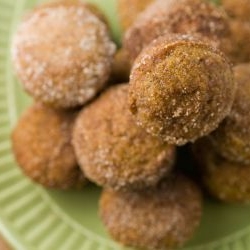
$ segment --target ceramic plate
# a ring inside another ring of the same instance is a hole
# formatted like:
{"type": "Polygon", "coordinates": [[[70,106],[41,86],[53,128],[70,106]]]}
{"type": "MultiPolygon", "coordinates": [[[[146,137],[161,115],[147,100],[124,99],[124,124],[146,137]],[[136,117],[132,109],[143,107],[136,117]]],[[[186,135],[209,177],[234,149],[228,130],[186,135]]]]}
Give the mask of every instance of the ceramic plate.
{"type": "MultiPolygon", "coordinates": [[[[10,56],[10,44],[12,35],[23,13],[39,2],[34,0],[0,0],[0,233],[5,236],[15,249],[52,250],[113,250],[123,249],[111,240],[106,233],[98,217],[97,209],[100,189],[94,186],[90,185],[81,191],[70,191],[66,192],[46,190],[30,182],[19,170],[13,158],[11,151],[10,135],[11,129],[15,124],[19,115],[30,102],[29,98],[25,95],[12,72],[10,56]]],[[[206,200],[203,219],[199,230],[193,240],[186,246],[184,250],[250,250],[250,206],[228,205],[206,200]]],[[[112,26],[114,37],[119,40],[119,32],[115,10],[116,6],[116,0],[94,0],[107,15],[112,26]]]]}

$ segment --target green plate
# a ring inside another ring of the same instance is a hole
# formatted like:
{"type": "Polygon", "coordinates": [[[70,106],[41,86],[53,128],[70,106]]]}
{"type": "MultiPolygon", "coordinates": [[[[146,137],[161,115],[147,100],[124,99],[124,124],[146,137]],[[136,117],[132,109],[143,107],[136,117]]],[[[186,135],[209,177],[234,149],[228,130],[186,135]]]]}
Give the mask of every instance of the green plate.
{"type": "MultiPolygon", "coordinates": [[[[27,9],[35,5],[39,1],[31,0],[0,0],[0,233],[6,237],[15,249],[68,250],[94,250],[123,249],[111,240],[107,235],[98,217],[97,211],[100,188],[90,185],[81,191],[62,192],[58,191],[48,191],[30,182],[18,169],[11,153],[10,132],[18,117],[23,110],[30,102],[29,98],[24,94],[12,73],[10,57],[10,43],[13,32],[23,13],[27,9]]],[[[205,204],[203,220],[200,229],[193,240],[186,246],[185,250],[250,250],[250,206],[226,205],[207,200],[205,204]]],[[[120,37],[115,10],[115,0],[92,0],[100,5],[110,19],[116,40],[120,37]]]]}

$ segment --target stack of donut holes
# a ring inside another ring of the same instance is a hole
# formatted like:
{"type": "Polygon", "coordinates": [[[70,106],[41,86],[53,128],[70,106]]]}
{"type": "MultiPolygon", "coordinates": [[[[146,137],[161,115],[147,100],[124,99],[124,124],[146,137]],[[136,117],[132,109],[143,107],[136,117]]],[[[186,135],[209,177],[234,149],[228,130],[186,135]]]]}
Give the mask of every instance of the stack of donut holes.
{"type": "Polygon", "coordinates": [[[202,187],[213,197],[221,201],[244,203],[250,202],[250,17],[250,2],[246,0],[222,0],[220,5],[203,0],[117,0],[117,12],[122,30],[122,46],[118,47],[112,39],[108,18],[94,5],[74,0],[64,0],[43,4],[26,14],[18,27],[12,43],[12,59],[15,72],[26,92],[33,98],[34,102],[21,116],[12,133],[12,144],[15,158],[23,173],[35,182],[47,188],[62,189],[83,188],[89,181],[103,187],[99,203],[99,215],[105,227],[113,239],[126,246],[142,249],[162,249],[169,250],[181,247],[193,237],[199,226],[202,214],[202,187]],[[180,147],[190,148],[188,157],[195,159],[195,171],[199,176],[198,181],[185,173],[186,166],[176,164],[180,147]]]}

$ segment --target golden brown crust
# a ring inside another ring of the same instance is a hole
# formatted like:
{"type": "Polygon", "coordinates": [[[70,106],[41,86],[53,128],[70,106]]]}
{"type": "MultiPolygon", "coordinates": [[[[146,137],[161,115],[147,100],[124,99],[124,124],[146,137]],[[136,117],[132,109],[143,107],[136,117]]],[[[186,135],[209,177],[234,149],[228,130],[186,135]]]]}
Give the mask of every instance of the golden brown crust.
{"type": "Polygon", "coordinates": [[[246,21],[250,21],[250,1],[248,0],[221,0],[221,3],[230,17],[246,21]]]}
{"type": "Polygon", "coordinates": [[[145,249],[160,249],[169,250],[181,246],[192,237],[200,222],[202,209],[201,194],[196,185],[184,176],[180,175],[173,175],[160,182],[157,187],[137,192],[127,192],[121,193],[110,190],[104,190],[102,194],[99,206],[101,219],[112,237],[119,242],[127,246],[145,249]]]}
{"type": "Polygon", "coordinates": [[[232,49],[231,49],[229,54],[228,55],[232,62],[236,65],[240,63],[246,63],[250,61],[250,22],[236,19],[231,19],[230,21],[230,25],[232,37],[231,39],[232,43],[232,49]]]}
{"type": "Polygon", "coordinates": [[[53,188],[66,189],[74,187],[81,187],[86,181],[80,169],[77,164],[75,155],[71,141],[71,136],[73,124],[75,119],[76,113],[71,111],[67,112],[61,111],[56,111],[38,104],[35,104],[22,115],[15,128],[12,134],[12,142],[14,155],[21,168],[26,175],[36,182],[46,187],[53,188]]]}
{"type": "Polygon", "coordinates": [[[140,189],[145,187],[154,185],[171,170],[173,164],[175,153],[175,147],[168,145],[149,135],[140,128],[136,126],[127,106],[127,100],[128,84],[113,86],[104,93],[94,102],[84,108],[77,119],[73,135],[73,142],[79,163],[87,177],[94,182],[105,187],[111,187],[115,189],[140,189]]]}
{"type": "Polygon", "coordinates": [[[154,1],[152,0],[119,0],[117,1],[118,7],[117,5],[117,10],[122,28],[123,30],[127,30],[134,22],[137,18],[140,13],[144,10],[145,10],[148,5],[154,1]]]}
{"type": "Polygon", "coordinates": [[[222,50],[228,53],[230,38],[231,38],[229,24],[227,16],[224,11],[211,3],[201,0],[158,0],[147,8],[138,18],[136,21],[126,33],[123,41],[125,48],[128,52],[133,62],[142,49],[159,36],[165,35],[170,33],[189,34],[198,34],[216,42],[217,46],[222,50]]]}
{"type": "Polygon", "coordinates": [[[205,187],[212,196],[224,202],[235,203],[250,203],[250,165],[242,165],[238,163],[232,162],[227,160],[218,154],[215,150],[209,139],[205,138],[195,143],[193,147],[194,154],[199,166],[199,170],[205,187]]]}
{"type": "Polygon", "coordinates": [[[209,137],[218,153],[222,155],[229,160],[249,165],[250,163],[250,118],[249,114],[250,106],[250,64],[242,64],[235,67],[234,68],[235,79],[238,85],[234,102],[232,109],[230,113],[222,123],[219,128],[209,137]]]}
{"type": "Polygon", "coordinates": [[[130,93],[129,100],[130,108],[136,120],[137,124],[147,130],[147,132],[171,144],[181,145],[194,140],[209,133],[214,130],[230,111],[233,101],[236,87],[230,65],[225,57],[217,50],[210,46],[210,45],[191,36],[172,35],[160,38],[154,41],[151,45],[144,49],[135,62],[130,77],[130,93]]]}
{"type": "Polygon", "coordinates": [[[52,106],[65,108],[78,106],[84,104],[95,96],[104,86],[109,78],[115,47],[114,43],[111,41],[107,27],[100,19],[93,14],[85,4],[69,2],[68,1],[46,5],[42,5],[29,14],[20,25],[14,38],[12,48],[12,56],[15,69],[26,91],[38,101],[52,106]]]}

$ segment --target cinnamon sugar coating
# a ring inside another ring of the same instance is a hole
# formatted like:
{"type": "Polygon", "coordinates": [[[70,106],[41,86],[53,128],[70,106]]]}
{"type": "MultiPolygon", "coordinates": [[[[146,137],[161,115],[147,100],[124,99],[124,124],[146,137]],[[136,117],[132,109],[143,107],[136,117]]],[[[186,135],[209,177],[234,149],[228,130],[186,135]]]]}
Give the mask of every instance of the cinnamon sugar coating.
{"type": "Polygon", "coordinates": [[[117,11],[121,24],[123,30],[127,30],[135,21],[140,13],[145,10],[147,6],[151,4],[154,0],[118,0],[117,3],[117,11]]]}
{"type": "Polygon", "coordinates": [[[133,62],[143,48],[152,42],[152,41],[160,36],[171,33],[188,34],[198,34],[210,40],[224,52],[229,53],[231,49],[230,38],[231,40],[228,18],[223,9],[218,7],[207,1],[201,0],[159,0],[152,4],[143,12],[141,14],[135,22],[126,33],[123,40],[124,46],[127,50],[133,62]]]}
{"type": "Polygon", "coordinates": [[[147,132],[171,144],[182,145],[186,143],[208,134],[217,128],[219,124],[229,113],[231,109],[235,93],[236,86],[230,64],[224,56],[216,49],[203,41],[187,35],[172,35],[171,38],[168,36],[159,38],[143,50],[136,60],[132,70],[130,78],[129,101],[130,109],[138,125],[147,130],[147,132]]]}
{"type": "Polygon", "coordinates": [[[232,49],[231,49],[229,54],[228,55],[231,61],[236,65],[240,63],[248,63],[250,60],[250,22],[236,19],[231,19],[230,22],[230,27],[232,36],[231,40],[232,42],[232,49]]]}
{"type": "Polygon", "coordinates": [[[13,40],[12,51],[12,57],[15,70],[21,81],[25,90],[38,101],[57,108],[68,108],[82,105],[94,97],[105,85],[109,77],[114,53],[115,53],[115,46],[110,38],[108,29],[105,23],[101,21],[99,17],[93,14],[93,9],[89,10],[88,6],[77,1],[64,1],[46,5],[42,5],[26,16],[20,25],[13,40]]]}
{"type": "Polygon", "coordinates": [[[172,175],[159,183],[156,187],[137,192],[117,192],[110,190],[103,190],[99,204],[100,216],[107,230],[113,238],[124,245],[144,249],[158,249],[171,250],[181,246],[192,237],[199,225],[202,211],[202,205],[201,194],[197,186],[190,180],[184,176],[180,175],[172,175]]]}
{"type": "Polygon", "coordinates": [[[15,157],[20,167],[25,174],[34,181],[46,187],[62,189],[74,188],[82,187],[86,180],[77,164],[75,155],[71,141],[71,136],[74,120],[75,122],[76,112],[68,111],[70,112],[52,110],[40,104],[35,104],[24,112],[13,131],[12,136],[12,144],[15,157]]]}
{"type": "Polygon", "coordinates": [[[250,64],[241,64],[234,67],[235,80],[238,84],[236,95],[231,111],[224,121],[221,124],[218,129],[211,134],[210,138],[217,152],[222,155],[226,158],[232,161],[238,162],[244,164],[250,165],[250,118],[249,114],[250,108],[250,64]]]}
{"type": "Polygon", "coordinates": [[[99,185],[106,187],[110,187],[117,190],[124,189],[140,189],[154,185],[172,169],[175,156],[175,147],[166,144],[148,134],[136,125],[128,109],[127,102],[128,84],[113,86],[105,92],[94,102],[84,108],[77,119],[73,135],[73,143],[79,163],[85,174],[88,178],[99,185]]]}
{"type": "Polygon", "coordinates": [[[211,141],[205,138],[199,140],[195,143],[193,147],[194,155],[197,160],[199,167],[199,171],[204,185],[208,192],[215,198],[220,200],[224,202],[233,203],[250,203],[250,165],[243,165],[237,162],[229,161],[225,158],[221,156],[215,151],[211,141]]]}
{"type": "Polygon", "coordinates": [[[89,11],[97,17],[103,22],[107,24],[108,24],[107,18],[106,17],[102,11],[100,10],[96,4],[89,2],[84,2],[80,0],[51,0],[35,7],[36,10],[41,8],[48,7],[57,7],[59,6],[70,7],[78,5],[81,5],[84,9],[84,7],[88,9],[88,11],[89,11]]]}

